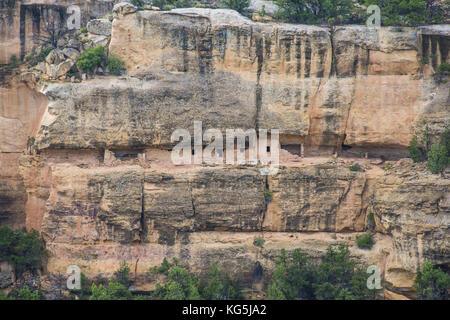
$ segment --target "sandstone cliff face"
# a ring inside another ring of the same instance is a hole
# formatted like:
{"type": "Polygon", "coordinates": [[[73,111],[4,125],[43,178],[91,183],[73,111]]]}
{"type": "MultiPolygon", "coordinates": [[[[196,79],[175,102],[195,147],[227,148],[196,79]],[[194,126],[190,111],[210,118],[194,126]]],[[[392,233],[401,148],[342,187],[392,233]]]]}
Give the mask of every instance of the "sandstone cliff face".
{"type": "MultiPolygon", "coordinates": [[[[416,118],[424,112],[424,100],[437,89],[433,82],[419,76],[422,65],[416,28],[391,28],[371,29],[356,26],[338,27],[333,30],[317,27],[281,24],[254,23],[232,11],[222,10],[178,9],[170,12],[143,11],[118,17],[114,20],[110,50],[124,59],[131,72],[158,74],[174,73],[193,74],[194,80],[203,83],[213,75],[220,74],[237,76],[231,90],[253,88],[249,93],[254,100],[251,107],[257,115],[257,126],[264,128],[279,128],[285,140],[305,142],[308,153],[315,153],[319,150],[333,152],[338,150],[342,142],[359,150],[378,150],[403,155],[413,133],[413,125],[416,118]]],[[[442,45],[439,50],[442,62],[448,59],[448,48],[442,45]]],[[[448,93],[441,94],[448,100],[448,93]]],[[[440,39],[434,46],[445,41],[440,39]]],[[[444,91],[449,92],[446,85],[444,91]]]]}
{"type": "Polygon", "coordinates": [[[392,272],[388,273],[386,279],[389,283],[403,291],[408,290],[413,286],[413,278],[410,274],[414,274],[420,261],[433,261],[437,264],[444,265],[448,264],[450,237],[449,239],[450,211],[449,205],[450,197],[450,180],[425,173],[414,166],[409,165],[397,169],[394,175],[386,175],[377,180],[374,188],[373,199],[371,203],[371,208],[379,221],[377,227],[380,232],[392,235],[393,242],[393,254],[389,256],[389,264],[392,272]]]}
{"type": "MultiPolygon", "coordinates": [[[[77,264],[89,277],[110,276],[124,259],[137,269],[137,288],[149,291],[154,283],[147,273],[148,267],[160,264],[164,257],[178,257],[195,271],[204,271],[217,259],[226,269],[239,274],[247,286],[260,281],[252,272],[260,264],[263,269],[263,279],[268,279],[273,268],[273,259],[281,248],[301,248],[318,258],[330,244],[347,243],[359,261],[379,265],[387,282],[386,297],[415,297],[412,287],[415,274],[424,261],[449,266],[449,233],[450,188],[448,178],[427,173],[424,167],[401,160],[386,172],[369,160],[359,159],[363,169],[355,173],[347,168],[355,161],[328,157],[334,151],[347,156],[405,156],[410,138],[428,125],[433,137],[437,137],[449,123],[449,84],[435,82],[430,75],[438,62],[448,60],[447,36],[441,32],[408,28],[383,28],[374,30],[355,26],[324,28],[298,25],[254,23],[230,10],[179,9],[168,12],[143,11],[115,12],[109,50],[127,62],[128,75],[121,77],[100,77],[79,83],[43,83],[42,94],[26,117],[22,138],[2,130],[0,148],[24,149],[24,136],[36,134],[35,154],[12,158],[10,170],[23,179],[18,179],[23,197],[12,197],[16,192],[5,186],[5,200],[10,196],[26,211],[26,226],[41,231],[50,254],[47,270],[51,275],[64,274],[68,265],[77,264]],[[192,130],[195,120],[203,121],[203,128],[280,129],[281,147],[304,144],[306,156],[321,155],[313,158],[283,157],[278,175],[263,177],[257,166],[196,165],[176,166],[170,162],[171,134],[177,127],[192,130]],[[369,251],[355,247],[355,237],[368,229],[367,216],[371,211],[375,217],[375,246],[369,251]],[[429,43],[430,52],[439,52],[438,60],[422,64],[421,59],[425,56],[423,43],[429,43]],[[264,237],[263,249],[253,245],[254,237],[264,237]],[[271,201],[265,199],[265,189],[274,195],[271,201]],[[343,144],[353,146],[350,151],[341,150],[343,144]]],[[[9,128],[11,117],[0,123],[9,128]]]]}

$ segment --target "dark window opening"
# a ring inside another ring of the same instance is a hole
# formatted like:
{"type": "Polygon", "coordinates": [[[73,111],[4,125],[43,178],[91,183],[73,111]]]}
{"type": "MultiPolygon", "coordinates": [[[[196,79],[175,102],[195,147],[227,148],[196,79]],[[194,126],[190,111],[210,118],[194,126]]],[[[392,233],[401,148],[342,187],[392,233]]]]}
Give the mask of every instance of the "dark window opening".
{"type": "Polygon", "coordinates": [[[300,156],[301,154],[301,145],[299,144],[290,144],[288,145],[281,145],[281,149],[285,150],[292,154],[300,156]]]}
{"type": "Polygon", "coordinates": [[[270,146],[267,146],[266,149],[267,152],[270,152],[270,146]]]}
{"type": "Polygon", "coordinates": [[[117,159],[124,160],[138,159],[138,154],[142,152],[139,150],[112,150],[112,151],[117,159]]]}

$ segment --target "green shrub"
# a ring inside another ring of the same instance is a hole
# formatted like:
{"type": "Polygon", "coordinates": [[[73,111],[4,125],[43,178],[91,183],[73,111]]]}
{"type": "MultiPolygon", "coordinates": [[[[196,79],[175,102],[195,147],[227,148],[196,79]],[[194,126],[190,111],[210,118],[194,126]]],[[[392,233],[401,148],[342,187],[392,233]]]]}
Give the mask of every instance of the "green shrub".
{"type": "Polygon", "coordinates": [[[441,75],[450,75],[450,64],[446,62],[443,62],[442,64],[437,67],[437,73],[441,75]]]}
{"type": "Polygon", "coordinates": [[[445,129],[441,136],[440,141],[441,142],[439,142],[441,146],[444,146],[447,151],[447,154],[450,158],[450,129],[446,128],[448,129],[445,129]]]}
{"type": "Polygon", "coordinates": [[[388,163],[383,169],[384,171],[388,171],[393,168],[393,167],[392,163],[388,163]]]}
{"type": "Polygon", "coordinates": [[[223,0],[223,4],[227,7],[231,9],[235,10],[242,14],[245,13],[245,10],[248,6],[249,8],[250,1],[248,0],[223,0]]]}
{"type": "Polygon", "coordinates": [[[80,32],[85,34],[89,32],[88,31],[86,27],[82,27],[80,30],[80,32]]]}
{"type": "Polygon", "coordinates": [[[367,221],[369,229],[373,229],[375,226],[375,221],[374,214],[375,213],[371,212],[367,215],[367,221]]]}
{"type": "Polygon", "coordinates": [[[262,5],[261,10],[260,10],[257,12],[260,17],[264,18],[266,14],[265,7],[265,5],[262,5]]]}
{"type": "Polygon", "coordinates": [[[116,281],[120,283],[126,287],[128,287],[130,281],[129,277],[130,269],[127,263],[128,262],[123,261],[120,266],[119,270],[118,270],[114,273],[116,281]]]}
{"type": "MultiPolygon", "coordinates": [[[[6,294],[5,292],[0,292],[0,301],[6,300],[10,300],[6,294]]],[[[15,299],[10,299],[13,300],[15,299]]]]}
{"type": "Polygon", "coordinates": [[[356,237],[356,243],[359,248],[364,249],[371,249],[373,245],[373,240],[372,236],[368,233],[361,235],[356,237]]]}
{"type": "Polygon", "coordinates": [[[265,189],[264,192],[264,196],[267,203],[272,201],[273,199],[273,194],[271,190],[267,189],[265,189]]]}
{"type": "Polygon", "coordinates": [[[97,287],[96,284],[92,284],[92,289],[91,287],[92,294],[89,299],[92,300],[132,300],[132,294],[124,285],[117,281],[110,281],[106,287],[101,284],[97,287]]]}
{"type": "Polygon", "coordinates": [[[29,55],[25,56],[24,61],[28,63],[32,66],[34,66],[41,62],[45,61],[45,60],[48,55],[53,49],[51,46],[46,46],[42,47],[39,53],[40,54],[37,54],[35,49],[33,48],[32,52],[29,55]]]}
{"type": "Polygon", "coordinates": [[[440,269],[435,267],[429,262],[425,262],[423,265],[422,270],[418,272],[417,276],[415,280],[415,287],[419,294],[419,299],[426,300],[449,300],[450,280],[450,275],[444,272],[440,269]]]}
{"type": "Polygon", "coordinates": [[[77,66],[81,71],[86,72],[93,73],[97,67],[105,67],[107,60],[105,52],[103,46],[99,46],[95,48],[89,48],[84,51],[77,59],[77,66]]]}
{"type": "Polygon", "coordinates": [[[259,237],[256,237],[253,242],[253,245],[261,248],[263,247],[264,243],[265,242],[263,238],[259,237]]]}
{"type": "Polygon", "coordinates": [[[432,145],[430,152],[428,154],[428,158],[427,167],[430,171],[431,173],[436,174],[441,173],[450,162],[450,159],[448,155],[448,152],[445,145],[441,145],[436,143],[432,145]]]}
{"type": "Polygon", "coordinates": [[[356,163],[354,164],[349,167],[350,171],[358,171],[362,168],[361,167],[358,163],[356,163]]]}
{"type": "Polygon", "coordinates": [[[14,289],[7,297],[6,293],[0,293],[0,300],[40,300],[40,293],[35,291],[31,291],[27,285],[24,285],[21,289],[17,290],[18,289],[14,289]]]}
{"type": "Polygon", "coordinates": [[[12,265],[17,276],[19,276],[26,271],[36,272],[41,266],[41,260],[46,256],[46,252],[41,243],[41,240],[37,231],[33,230],[26,232],[15,231],[5,226],[5,227],[0,228],[0,260],[7,261],[12,265]]]}
{"type": "Polygon", "coordinates": [[[409,145],[408,148],[409,153],[412,160],[417,163],[423,161],[424,157],[424,154],[422,150],[419,146],[418,143],[417,138],[415,135],[411,140],[409,145]]]}
{"type": "Polygon", "coordinates": [[[10,69],[14,69],[18,67],[19,65],[19,61],[16,55],[12,55],[10,58],[10,62],[9,62],[8,66],[10,69]]]}
{"type": "Polygon", "coordinates": [[[150,273],[155,274],[161,274],[168,275],[168,272],[171,267],[178,265],[178,260],[175,258],[174,257],[171,264],[167,259],[168,258],[164,258],[162,263],[161,266],[157,267],[157,266],[149,268],[150,273]]]}
{"type": "Polygon", "coordinates": [[[28,286],[25,285],[22,289],[18,290],[17,299],[20,300],[39,300],[40,298],[40,296],[38,292],[34,292],[30,290],[28,286]]]}
{"type": "Polygon", "coordinates": [[[108,58],[108,67],[111,74],[115,75],[119,75],[121,74],[121,70],[125,69],[125,65],[124,61],[119,58],[113,54],[110,54],[108,58]]]}

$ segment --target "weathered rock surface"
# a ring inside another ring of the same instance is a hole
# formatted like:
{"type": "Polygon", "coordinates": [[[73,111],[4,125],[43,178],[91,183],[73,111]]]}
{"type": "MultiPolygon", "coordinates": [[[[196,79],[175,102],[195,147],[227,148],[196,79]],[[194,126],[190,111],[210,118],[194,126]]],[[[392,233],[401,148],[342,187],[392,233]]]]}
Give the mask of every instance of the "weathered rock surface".
{"type": "Polygon", "coordinates": [[[340,232],[345,231],[365,231],[365,213],[362,209],[362,194],[367,181],[364,174],[352,172],[346,167],[325,164],[303,168],[285,168],[277,175],[269,177],[269,189],[274,193],[274,199],[269,205],[265,219],[264,230],[271,231],[287,231],[291,232],[308,231],[340,232]]]}
{"type": "Polygon", "coordinates": [[[317,258],[325,249],[327,244],[345,242],[351,246],[355,256],[363,261],[377,264],[383,272],[390,293],[414,298],[413,283],[415,274],[425,260],[441,265],[448,265],[450,257],[448,243],[450,183],[448,179],[426,173],[424,168],[416,165],[398,164],[388,171],[373,168],[367,171],[353,172],[343,163],[326,163],[282,168],[277,175],[266,178],[255,168],[201,167],[170,169],[130,165],[103,166],[93,151],[70,165],[63,155],[49,154],[43,157],[44,163],[35,162],[32,156],[23,156],[21,169],[25,178],[36,172],[48,172],[46,179],[25,179],[31,198],[42,199],[41,231],[52,254],[49,263],[49,271],[58,273],[70,264],[76,263],[93,276],[101,274],[105,276],[116,268],[122,260],[141,264],[138,285],[147,286],[153,281],[145,275],[146,266],[158,264],[165,256],[176,256],[194,269],[202,271],[216,260],[222,260],[224,266],[244,277],[244,282],[252,281],[251,271],[258,261],[269,274],[276,252],[287,244],[279,240],[291,236],[292,242],[287,248],[301,247],[317,258]],[[371,212],[375,214],[376,246],[370,250],[356,249],[355,236],[367,230],[366,214],[371,212]],[[250,240],[260,236],[270,239],[260,254],[250,240]],[[266,204],[264,192],[267,187],[273,194],[273,200],[266,204]],[[97,258],[95,263],[91,261],[91,254],[97,258]],[[132,251],[124,256],[126,248],[132,251]]]}
{"type": "Polygon", "coordinates": [[[202,121],[204,130],[211,128],[225,129],[230,128],[239,128],[246,129],[255,127],[256,109],[252,109],[253,96],[247,94],[255,89],[232,75],[217,74],[205,77],[202,82],[198,82],[188,75],[163,75],[148,81],[133,78],[120,80],[116,78],[91,80],[88,84],[51,84],[45,93],[51,101],[41,123],[40,131],[37,137],[37,145],[39,149],[52,148],[89,148],[146,147],[154,145],[170,145],[172,132],[179,128],[188,129],[193,136],[194,120],[202,121]],[[233,83],[233,96],[228,95],[233,83]],[[103,106],[100,110],[99,105],[103,106]]]}
{"type": "Polygon", "coordinates": [[[111,29],[112,25],[110,21],[107,19],[93,19],[88,22],[87,27],[88,32],[98,35],[109,36],[111,35],[111,29]]]}
{"type": "Polygon", "coordinates": [[[441,178],[437,175],[433,175],[416,168],[419,165],[403,165],[401,168],[397,167],[394,174],[388,174],[378,179],[374,187],[373,199],[371,203],[371,209],[376,215],[378,231],[391,235],[393,240],[393,251],[389,258],[389,266],[386,279],[389,283],[398,289],[399,293],[408,292],[414,284],[412,275],[421,267],[422,261],[431,261],[435,264],[448,266],[450,253],[450,180],[441,178]]]}

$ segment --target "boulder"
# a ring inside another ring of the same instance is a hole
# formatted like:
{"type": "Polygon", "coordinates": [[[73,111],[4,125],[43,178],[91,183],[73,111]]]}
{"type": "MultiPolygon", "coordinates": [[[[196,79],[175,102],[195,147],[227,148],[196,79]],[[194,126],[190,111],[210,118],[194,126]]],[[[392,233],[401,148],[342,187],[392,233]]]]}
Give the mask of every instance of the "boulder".
{"type": "Polygon", "coordinates": [[[113,13],[119,15],[125,15],[133,13],[137,11],[137,7],[136,7],[130,3],[126,2],[121,2],[117,4],[116,4],[113,9],[113,13]]]}
{"type": "Polygon", "coordinates": [[[64,48],[62,51],[64,55],[68,58],[75,60],[80,54],[81,53],[77,50],[73,48],[64,48]]]}
{"type": "Polygon", "coordinates": [[[111,34],[112,23],[107,19],[94,19],[90,21],[89,21],[87,25],[87,31],[93,34],[106,36],[110,36],[111,34]]]}

